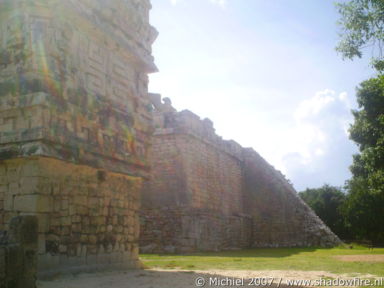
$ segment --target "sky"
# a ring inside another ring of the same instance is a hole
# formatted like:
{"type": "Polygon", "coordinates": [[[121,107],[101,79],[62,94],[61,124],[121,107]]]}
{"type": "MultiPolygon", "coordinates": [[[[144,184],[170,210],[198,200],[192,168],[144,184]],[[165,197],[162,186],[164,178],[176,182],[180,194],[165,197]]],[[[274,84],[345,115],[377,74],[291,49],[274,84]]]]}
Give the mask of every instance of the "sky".
{"type": "Polygon", "coordinates": [[[338,39],[339,28],[336,24],[339,16],[333,1],[323,0],[152,0],[151,23],[160,33],[153,47],[153,53],[159,72],[151,75],[149,88],[151,93],[159,93],[171,99],[174,107],[179,110],[188,109],[203,118],[207,117],[213,121],[217,133],[225,139],[232,139],[245,147],[252,147],[277,169],[283,172],[299,192],[307,188],[316,188],[326,184],[341,186],[351,177],[349,170],[352,160],[352,155],[358,151],[357,147],[349,138],[348,129],[353,120],[351,109],[356,109],[355,87],[361,82],[375,75],[369,64],[369,57],[344,62],[335,49],[338,39]]]}

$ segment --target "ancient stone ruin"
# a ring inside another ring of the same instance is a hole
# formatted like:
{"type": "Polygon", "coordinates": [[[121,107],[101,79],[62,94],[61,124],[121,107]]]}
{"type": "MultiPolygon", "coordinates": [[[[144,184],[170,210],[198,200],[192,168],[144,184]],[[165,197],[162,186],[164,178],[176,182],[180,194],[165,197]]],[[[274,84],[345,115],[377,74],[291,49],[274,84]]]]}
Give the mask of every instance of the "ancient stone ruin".
{"type": "Polygon", "coordinates": [[[234,141],[227,141],[216,135],[212,122],[208,119],[201,120],[198,116],[187,110],[176,112],[167,98],[162,102],[159,94],[151,94],[152,102],[154,106],[154,124],[156,128],[152,141],[151,157],[152,169],[150,181],[146,183],[142,196],[140,245],[143,252],[190,252],[202,250],[220,250],[256,247],[332,246],[341,242],[299,197],[292,186],[281,173],[268,164],[259,154],[252,149],[242,147],[234,141]]]}
{"type": "Polygon", "coordinates": [[[83,271],[105,268],[127,268],[138,267],[139,207],[141,185],[143,177],[148,177],[147,147],[152,127],[147,88],[148,80],[147,74],[156,71],[151,54],[151,45],[158,33],[149,24],[150,0],[33,0],[0,0],[0,225],[0,230],[7,230],[10,219],[16,215],[33,214],[38,217],[39,231],[38,269],[42,274],[65,270],[83,271]]]}
{"type": "Polygon", "coordinates": [[[150,48],[158,33],[149,24],[150,1],[144,0],[0,0],[0,230],[10,231],[10,219],[22,215],[34,215],[38,220],[38,235],[37,268],[40,276],[66,271],[88,271],[110,268],[138,268],[140,220],[142,225],[141,244],[143,251],[170,252],[182,252],[252,247],[303,246],[317,245],[328,246],[336,244],[339,240],[301,200],[286,179],[251,149],[245,149],[233,141],[225,141],[215,134],[212,122],[207,119],[202,120],[190,111],[176,112],[169,100],[161,101],[160,96],[148,94],[148,73],[156,71],[150,48]]]}

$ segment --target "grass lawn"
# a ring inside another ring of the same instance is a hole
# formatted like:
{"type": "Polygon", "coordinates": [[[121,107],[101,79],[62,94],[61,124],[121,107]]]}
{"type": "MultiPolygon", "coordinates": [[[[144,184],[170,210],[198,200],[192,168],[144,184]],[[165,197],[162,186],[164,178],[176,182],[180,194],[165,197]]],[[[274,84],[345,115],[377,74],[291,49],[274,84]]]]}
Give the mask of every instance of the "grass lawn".
{"type": "Polygon", "coordinates": [[[354,245],[353,249],[339,247],[330,249],[318,248],[287,248],[265,249],[257,249],[236,251],[214,252],[185,255],[168,255],[146,254],[140,255],[142,261],[146,267],[151,268],[201,270],[215,269],[226,270],[294,270],[317,271],[326,271],[338,274],[349,273],[352,277],[354,273],[362,273],[373,274],[379,276],[384,276],[384,262],[347,262],[338,260],[333,256],[342,255],[363,255],[384,254],[384,248],[369,249],[364,247],[354,245]]]}

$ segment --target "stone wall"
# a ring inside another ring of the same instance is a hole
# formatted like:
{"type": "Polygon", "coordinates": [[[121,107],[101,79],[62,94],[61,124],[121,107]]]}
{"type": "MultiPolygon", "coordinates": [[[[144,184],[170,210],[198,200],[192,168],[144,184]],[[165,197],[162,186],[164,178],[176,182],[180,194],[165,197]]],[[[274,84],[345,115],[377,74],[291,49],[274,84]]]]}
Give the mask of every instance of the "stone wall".
{"type": "Polygon", "coordinates": [[[297,194],[293,187],[280,172],[276,170],[269,164],[256,152],[252,149],[243,149],[243,180],[244,208],[253,220],[253,236],[252,245],[255,247],[287,247],[328,246],[332,246],[341,242],[297,194]]]}
{"type": "Polygon", "coordinates": [[[8,219],[21,214],[32,213],[39,217],[39,236],[38,265],[41,276],[60,271],[84,271],[111,268],[133,268],[138,266],[138,247],[139,225],[138,214],[141,183],[141,178],[105,171],[82,165],[77,165],[50,158],[33,158],[2,161],[0,165],[3,191],[5,200],[2,213],[4,217],[3,228],[8,229],[7,224],[8,219]]]}
{"type": "Polygon", "coordinates": [[[37,232],[38,228],[37,223],[37,218],[32,216],[20,216],[12,219],[9,224],[10,228],[8,231],[0,231],[0,288],[35,288],[36,276],[37,269],[36,268],[37,242],[38,237],[37,232]]]}
{"type": "Polygon", "coordinates": [[[38,266],[40,275],[67,270],[89,270],[108,267],[138,267],[138,220],[139,192],[143,178],[148,177],[149,166],[147,157],[152,124],[148,94],[148,73],[156,71],[150,48],[158,33],[149,23],[149,11],[151,7],[149,0],[67,0],[2,0],[0,7],[0,229],[8,229],[7,224],[10,218],[27,213],[36,215],[39,219],[39,249],[38,266]]]}
{"type": "Polygon", "coordinates": [[[140,244],[142,253],[185,253],[199,251],[215,251],[237,249],[250,247],[252,239],[251,218],[244,215],[226,215],[210,209],[202,209],[186,207],[166,207],[154,209],[146,209],[141,212],[141,227],[140,244]]]}
{"type": "Polygon", "coordinates": [[[187,205],[190,201],[190,197],[187,193],[186,188],[185,171],[184,171],[182,155],[179,148],[179,139],[174,134],[165,134],[158,137],[153,137],[151,149],[156,155],[161,155],[161,157],[151,157],[153,164],[162,169],[152,169],[149,182],[146,182],[146,189],[143,189],[142,202],[143,207],[160,207],[178,205],[187,205]],[[163,180],[167,178],[167,182],[163,180]]]}
{"type": "Polygon", "coordinates": [[[202,250],[217,250],[256,247],[331,246],[336,244],[340,241],[299,197],[294,189],[280,172],[276,170],[254,151],[242,147],[234,141],[227,141],[216,135],[212,122],[208,119],[201,120],[198,116],[187,110],[178,112],[173,108],[169,99],[161,100],[160,95],[151,94],[156,130],[153,136],[151,153],[152,169],[150,181],[146,184],[142,194],[143,211],[141,211],[141,228],[140,245],[145,252],[188,252],[202,250]]]}
{"type": "Polygon", "coordinates": [[[7,159],[19,156],[47,156],[124,173],[146,176],[148,136],[151,132],[151,116],[148,108],[149,102],[147,92],[148,79],[147,74],[156,70],[151,54],[151,44],[157,33],[149,24],[148,15],[150,7],[149,1],[117,0],[108,2],[99,0],[91,1],[65,1],[51,0],[45,1],[8,0],[0,2],[0,159],[7,159]]]}
{"type": "Polygon", "coordinates": [[[204,141],[196,135],[186,134],[180,131],[165,129],[157,129],[154,135],[152,144],[153,166],[150,185],[151,189],[145,190],[144,193],[143,203],[144,207],[148,206],[155,207],[187,205],[195,208],[219,211],[226,215],[230,215],[242,212],[242,204],[241,189],[242,183],[240,161],[234,156],[224,151],[219,150],[214,144],[204,141]]]}
{"type": "Polygon", "coordinates": [[[198,116],[187,110],[177,113],[167,101],[163,104],[159,101],[159,95],[150,94],[155,107],[154,115],[156,130],[153,136],[150,157],[152,161],[151,176],[142,193],[141,229],[140,244],[143,252],[184,252],[247,248],[251,245],[252,219],[243,213],[242,177],[241,156],[241,147],[233,141],[224,141],[215,134],[212,122],[207,119],[202,121],[198,116]]]}

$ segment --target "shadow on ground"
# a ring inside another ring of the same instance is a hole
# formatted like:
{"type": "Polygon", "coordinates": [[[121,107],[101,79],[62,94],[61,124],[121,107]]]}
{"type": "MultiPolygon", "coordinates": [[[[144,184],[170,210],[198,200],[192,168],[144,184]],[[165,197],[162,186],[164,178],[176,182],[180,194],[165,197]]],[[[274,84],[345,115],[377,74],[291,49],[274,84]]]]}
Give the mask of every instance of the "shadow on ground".
{"type": "Polygon", "coordinates": [[[263,248],[254,249],[238,250],[218,252],[207,252],[184,254],[152,254],[152,255],[168,257],[173,255],[178,256],[194,256],[215,257],[240,257],[238,258],[250,257],[255,258],[260,257],[277,258],[288,257],[296,254],[313,252],[317,250],[324,249],[330,250],[327,248],[318,248],[315,247],[311,248],[269,248],[261,249],[263,248]]]}
{"type": "MultiPolygon", "coordinates": [[[[249,285],[251,281],[249,277],[256,277],[252,275],[247,275],[243,278],[238,278],[244,276],[233,277],[233,273],[217,272],[219,273],[208,273],[189,271],[170,271],[148,270],[139,270],[135,271],[86,274],[82,274],[75,276],[68,276],[58,279],[50,281],[38,281],[37,288],[129,288],[133,287],[148,288],[181,288],[204,287],[244,287],[249,285]],[[219,283],[222,285],[215,285],[219,283]]],[[[283,283],[279,286],[279,277],[272,281],[272,277],[262,281],[268,281],[265,286],[273,288],[280,287],[290,287],[283,283]]],[[[262,287],[260,282],[258,287],[262,287]]]]}

